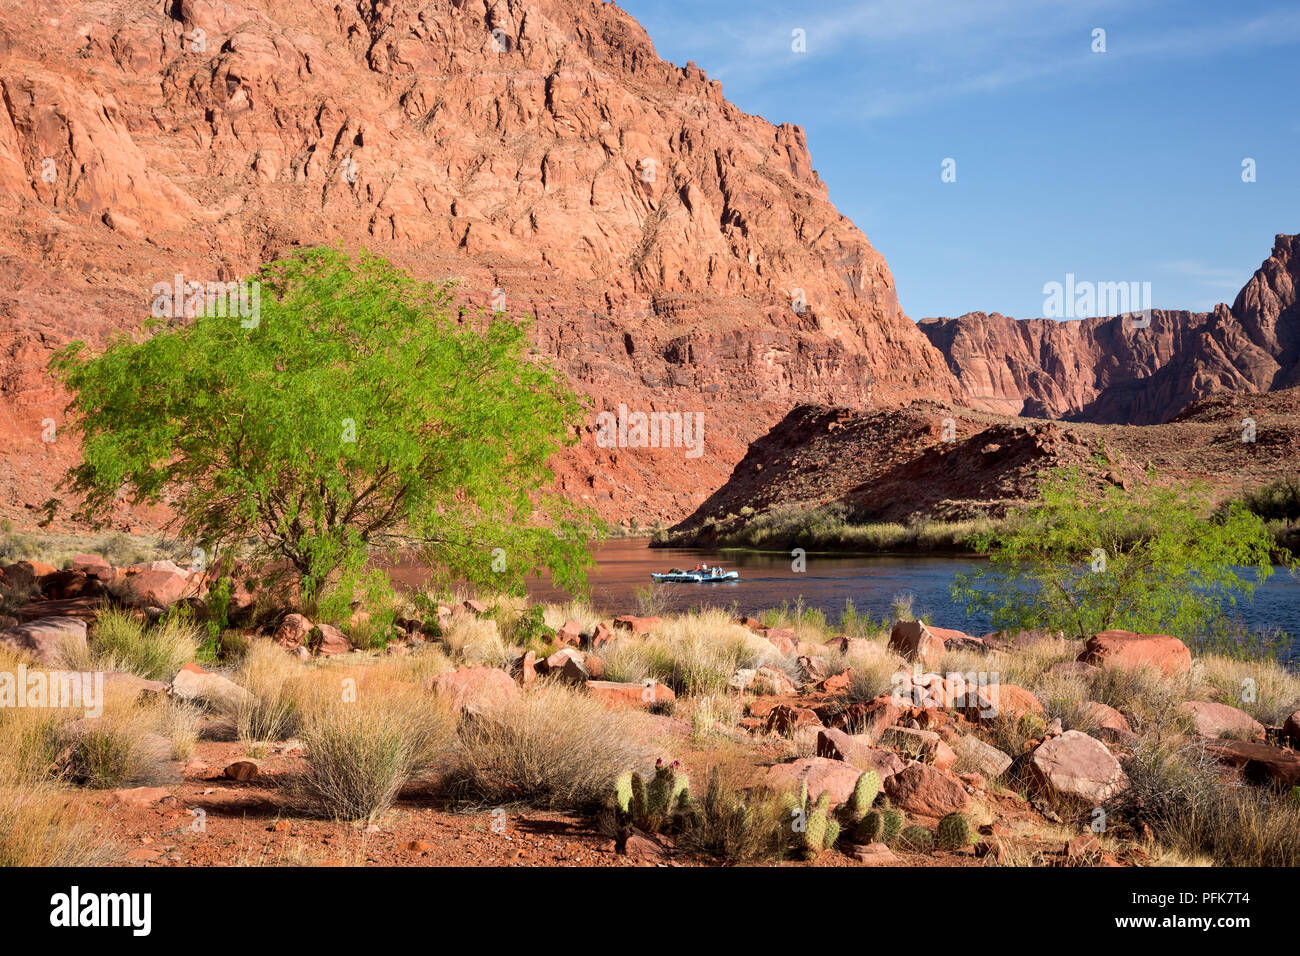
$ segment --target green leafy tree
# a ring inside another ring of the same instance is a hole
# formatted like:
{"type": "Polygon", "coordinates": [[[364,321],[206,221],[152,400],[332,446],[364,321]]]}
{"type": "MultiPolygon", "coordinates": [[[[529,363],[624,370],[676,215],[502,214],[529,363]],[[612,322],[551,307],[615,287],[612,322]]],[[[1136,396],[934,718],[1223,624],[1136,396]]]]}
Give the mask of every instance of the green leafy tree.
{"type": "Polygon", "coordinates": [[[83,461],[68,472],[63,486],[81,499],[80,517],[102,519],[119,496],[173,507],[176,533],[218,554],[236,541],[253,541],[265,557],[297,571],[308,594],[360,577],[369,549],[418,550],[443,578],[519,592],[527,573],[546,568],[560,587],[582,590],[590,560],[586,543],[598,530],[589,513],[569,507],[554,495],[549,459],[576,438],[585,406],[556,370],[529,352],[526,325],[500,314],[466,314],[453,304],[451,284],[419,283],[378,256],[316,247],[265,265],[257,275],[262,299],[257,321],[205,315],[181,322],[150,322],[143,337],[118,336],[97,356],[79,341],[59,352],[51,364],[74,395],[70,408],[82,435],[83,461]]]}
{"type": "Polygon", "coordinates": [[[1204,489],[1198,486],[1181,489],[1157,486],[1153,477],[1131,492],[1111,485],[1097,490],[1077,469],[1067,469],[1047,480],[1037,503],[1011,516],[1004,527],[975,536],[972,544],[989,558],[977,572],[956,577],[951,593],[973,613],[986,612],[997,628],[1049,627],[1083,640],[1112,627],[1193,638],[1203,633],[1240,599],[1250,599],[1255,587],[1271,574],[1270,552],[1273,542],[1260,518],[1234,502],[1214,512],[1204,489]]]}

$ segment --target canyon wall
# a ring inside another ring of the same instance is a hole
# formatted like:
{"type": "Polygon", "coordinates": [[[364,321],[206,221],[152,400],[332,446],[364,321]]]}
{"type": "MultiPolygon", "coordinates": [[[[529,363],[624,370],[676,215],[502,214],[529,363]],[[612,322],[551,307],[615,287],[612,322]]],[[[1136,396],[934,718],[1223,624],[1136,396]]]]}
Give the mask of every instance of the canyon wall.
{"type": "Polygon", "coordinates": [[[235,280],[294,247],[329,242],[379,251],[423,278],[458,278],[463,301],[535,316],[535,343],[593,400],[592,414],[625,401],[633,409],[705,412],[705,454],[692,460],[679,449],[597,448],[591,425],[557,465],[562,489],[612,518],[676,519],[720,485],[749,444],[801,400],[885,406],[918,396],[955,400],[961,390],[942,356],[899,308],[889,268],[864,235],[832,206],[797,125],[773,125],[736,108],[700,69],[661,61],[645,31],[617,6],[597,0],[438,0],[420,4],[310,0],[44,0],[31,6],[5,2],[0,54],[0,516],[28,518],[76,452],[75,435],[63,429],[65,400],[44,369],[52,350],[73,337],[97,342],[145,321],[155,282],[235,280]]]}
{"type": "Polygon", "coordinates": [[[971,406],[1004,414],[1107,423],[1152,424],[1168,421],[1192,402],[1222,391],[1264,392],[1300,383],[1300,310],[1295,299],[1300,273],[1300,236],[1278,235],[1271,254],[1238,295],[1231,307],[1221,304],[1211,313],[1152,311],[1149,327],[1136,326],[1132,317],[1117,316],[1069,321],[1045,319],[1015,320],[999,314],[969,313],[958,318],[923,319],[918,326],[946,357],[971,406]]]}

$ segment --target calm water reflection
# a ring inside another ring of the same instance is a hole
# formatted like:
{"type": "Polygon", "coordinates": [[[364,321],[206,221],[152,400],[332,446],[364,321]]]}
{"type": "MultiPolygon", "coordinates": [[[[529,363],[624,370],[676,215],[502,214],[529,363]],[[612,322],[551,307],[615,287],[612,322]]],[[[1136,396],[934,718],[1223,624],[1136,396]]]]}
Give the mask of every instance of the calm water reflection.
{"type": "MultiPolygon", "coordinates": [[[[794,573],[788,555],[693,549],[650,549],[646,539],[617,539],[601,545],[595,554],[599,566],[591,573],[592,599],[598,609],[612,613],[636,612],[635,590],[650,584],[650,572],[697,565],[702,561],[741,571],[740,582],[662,585],[672,611],[703,607],[735,607],[741,613],[752,613],[801,598],[808,607],[823,610],[830,621],[837,621],[847,599],[851,599],[860,613],[883,617],[898,594],[913,594],[915,611],[930,614],[935,623],[979,634],[991,629],[983,616],[970,616],[950,598],[949,588],[955,574],[971,570],[978,562],[972,559],[925,556],[807,556],[806,571],[794,573]]],[[[1300,583],[1280,569],[1256,593],[1253,603],[1237,610],[1241,618],[1253,629],[1280,629],[1294,636],[1300,629],[1300,583]]],[[[562,596],[542,579],[529,582],[530,597],[552,601],[562,596]]],[[[1292,644],[1293,655],[1300,646],[1292,644]]]]}

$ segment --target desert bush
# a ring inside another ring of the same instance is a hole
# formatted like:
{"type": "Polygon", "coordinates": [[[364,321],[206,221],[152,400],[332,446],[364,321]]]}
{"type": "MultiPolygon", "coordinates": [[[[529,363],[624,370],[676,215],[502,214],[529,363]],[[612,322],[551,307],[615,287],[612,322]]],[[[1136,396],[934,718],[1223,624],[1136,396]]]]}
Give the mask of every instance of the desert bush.
{"type": "Polygon", "coordinates": [[[63,748],[57,764],[57,774],[69,783],[94,789],[104,789],[151,784],[163,778],[166,762],[171,756],[171,743],[158,732],[163,729],[163,703],[138,703],[130,693],[106,692],[102,713],[95,717],[84,717],[64,723],[60,729],[60,743],[63,748]]]}
{"type": "Polygon", "coordinates": [[[743,714],[743,705],[740,697],[734,694],[720,693],[700,697],[686,704],[694,703],[689,708],[689,717],[692,728],[692,738],[698,741],[706,741],[714,735],[719,724],[726,728],[736,727],[743,714]]]}
{"type": "Polygon", "coordinates": [[[493,712],[491,718],[467,722],[461,731],[462,757],[453,779],[453,791],[463,798],[494,804],[515,804],[568,809],[589,809],[601,804],[622,772],[642,767],[652,758],[644,715],[632,711],[612,710],[586,694],[559,684],[548,684],[493,712]]]}
{"type": "Polygon", "coordinates": [[[282,741],[292,736],[297,731],[299,716],[298,690],[294,683],[304,668],[274,642],[258,640],[252,644],[235,676],[235,681],[250,693],[236,707],[234,717],[236,734],[247,748],[260,749],[268,743],[282,741]]]}
{"type": "Polygon", "coordinates": [[[346,699],[331,682],[321,679],[302,700],[299,734],[305,749],[305,767],[295,781],[295,789],[311,810],[333,819],[373,821],[389,808],[403,786],[429,772],[455,745],[457,716],[445,701],[428,695],[414,685],[359,682],[354,700],[346,699]]]}
{"type": "Polygon", "coordinates": [[[200,633],[184,615],[168,615],[151,627],[130,611],[105,607],[98,615],[87,640],[97,668],[123,670],[151,680],[171,680],[184,664],[194,660],[199,646],[200,633]]]}
{"type": "Polygon", "coordinates": [[[74,394],[68,410],[81,439],[81,456],[64,481],[87,519],[108,515],[124,493],[134,503],[168,502],[176,539],[203,543],[215,554],[234,542],[255,542],[256,553],[293,567],[308,594],[361,574],[369,547],[388,546],[398,534],[442,577],[522,591],[527,573],[547,568],[560,588],[581,587],[592,560],[586,542],[600,535],[601,524],[551,491],[553,453],[575,441],[585,406],[558,369],[530,350],[528,324],[497,313],[470,313],[456,305],[451,285],[420,282],[379,256],[320,246],[265,264],[246,286],[257,293],[254,324],[204,314],[182,323],[153,319],[139,335],[114,335],[97,355],[79,340],[56,354],[50,368],[74,394]],[[499,568],[486,540],[510,558],[499,568]]]}
{"type": "Polygon", "coordinates": [[[13,582],[0,583],[0,613],[8,614],[15,611],[39,597],[39,589],[34,581],[21,584],[13,582]]]}
{"type": "Polygon", "coordinates": [[[650,584],[637,587],[634,591],[634,598],[638,614],[642,616],[660,616],[666,613],[671,605],[671,599],[670,592],[653,580],[650,584]]]}
{"type": "Polygon", "coordinates": [[[1086,704],[1092,700],[1089,680],[1076,675],[1062,674],[1045,674],[1029,688],[1044,707],[1048,721],[1060,718],[1063,730],[1077,730],[1087,734],[1097,729],[1097,721],[1086,704]]]}
{"type": "Polygon", "coordinates": [[[82,867],[108,865],[115,855],[115,846],[96,831],[84,807],[76,807],[65,793],[47,779],[21,771],[18,764],[9,761],[16,755],[8,753],[7,741],[0,741],[0,799],[0,867],[82,867]]]}
{"type": "Polygon", "coordinates": [[[1081,640],[1111,628],[1186,637],[1202,632],[1239,598],[1250,599],[1255,587],[1272,575],[1272,540],[1260,518],[1235,501],[1212,513],[1208,488],[1198,485],[1171,487],[1158,484],[1154,474],[1131,491],[1110,484],[1098,489],[1083,470],[1065,469],[1052,474],[1042,487],[1040,500],[1018,511],[1000,529],[978,538],[977,547],[990,555],[973,574],[956,576],[950,592],[972,612],[987,612],[996,627],[1051,627],[1081,640]]]}
{"type": "Polygon", "coordinates": [[[1300,825],[1300,803],[1286,793],[1266,787],[1257,788],[1224,775],[1224,771],[1197,743],[1145,740],[1135,747],[1132,756],[1123,762],[1131,784],[1117,799],[1117,812],[1124,818],[1150,826],[1158,841],[1182,854],[1208,856],[1218,866],[1300,866],[1300,840],[1295,839],[1300,825]]]}
{"type": "Polygon", "coordinates": [[[555,627],[546,623],[546,609],[541,605],[533,605],[513,616],[506,624],[502,625],[502,629],[511,643],[539,652],[554,643],[555,627]]]}
{"type": "Polygon", "coordinates": [[[844,607],[840,614],[837,626],[838,631],[851,637],[868,638],[878,637],[886,628],[886,624],[884,620],[877,622],[869,612],[864,615],[859,612],[851,598],[846,598],[844,607]]]}
{"type": "Polygon", "coordinates": [[[464,665],[486,664],[493,667],[506,668],[518,655],[503,637],[496,621],[490,618],[466,614],[456,614],[444,628],[442,640],[452,658],[464,665]]]}
{"type": "MultiPolygon", "coordinates": [[[[843,663],[852,670],[845,700],[849,703],[867,702],[889,692],[894,685],[894,679],[900,668],[900,664],[889,655],[883,653],[878,655],[856,654],[847,655],[843,663]]],[[[831,669],[835,672],[840,672],[838,663],[831,669]]]]}
{"type": "Polygon", "coordinates": [[[160,733],[171,743],[171,756],[173,760],[186,761],[193,757],[200,734],[200,728],[203,716],[203,709],[181,700],[169,700],[164,703],[160,721],[160,733]]]}
{"type": "Polygon", "coordinates": [[[1290,714],[1300,710],[1300,675],[1275,660],[1265,659],[1245,659],[1214,654],[1202,654],[1196,658],[1194,669],[1196,679],[1208,686],[1209,692],[1206,696],[1244,710],[1261,723],[1274,726],[1282,724],[1290,714]]]}
{"type": "Polygon", "coordinates": [[[455,669],[455,666],[441,647],[432,644],[414,645],[410,653],[399,656],[386,656],[369,665],[366,671],[367,678],[374,680],[388,680],[421,684],[428,679],[455,669]]]}
{"type": "Polygon", "coordinates": [[[685,852],[714,858],[724,863],[733,865],[784,860],[795,854],[797,843],[792,827],[791,795],[778,793],[762,787],[743,790],[722,779],[722,775],[714,769],[702,800],[695,801],[694,812],[688,815],[676,840],[676,847],[685,852]]]}
{"type": "Polygon", "coordinates": [[[1093,673],[1090,678],[1091,699],[1104,703],[1122,712],[1129,720],[1135,732],[1158,737],[1183,733],[1190,729],[1189,719],[1177,710],[1178,705],[1191,698],[1192,688],[1190,676],[1168,676],[1153,667],[1103,668],[1093,673]]]}

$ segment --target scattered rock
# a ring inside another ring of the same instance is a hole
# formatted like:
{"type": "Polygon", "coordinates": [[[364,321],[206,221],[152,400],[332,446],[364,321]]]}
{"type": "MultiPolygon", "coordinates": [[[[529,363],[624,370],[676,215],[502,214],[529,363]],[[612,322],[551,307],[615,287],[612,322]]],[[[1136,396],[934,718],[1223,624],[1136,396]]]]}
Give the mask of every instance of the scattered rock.
{"type": "Polygon", "coordinates": [[[96,554],[77,554],[70,559],[70,568],[77,571],[81,571],[91,576],[97,577],[102,580],[108,578],[112,569],[110,564],[103,556],[96,554]]]}
{"type": "Polygon", "coordinates": [[[1101,741],[1084,733],[1072,730],[1045,742],[1035,751],[1030,763],[1033,772],[1040,785],[1056,793],[1078,797],[1096,807],[1128,786],[1128,780],[1119,763],[1101,741]]]}
{"type": "Polygon", "coordinates": [[[920,759],[940,770],[947,770],[952,768],[956,761],[956,754],[941,738],[937,732],[916,728],[896,726],[887,730],[883,738],[891,746],[898,748],[915,759],[920,759]]]}
{"type": "Polygon", "coordinates": [[[528,650],[512,664],[511,673],[521,685],[527,687],[534,683],[537,677],[537,657],[534,651],[528,650]]]}
{"type": "Polygon", "coordinates": [[[134,565],[123,570],[121,574],[113,576],[109,586],[116,596],[124,602],[140,607],[154,606],[166,609],[184,597],[198,595],[201,583],[201,575],[183,569],[171,561],[163,560],[134,565]]]}
{"type": "Polygon", "coordinates": [[[519,699],[521,693],[518,685],[502,670],[486,666],[463,667],[432,677],[425,683],[433,692],[449,697],[454,706],[462,712],[481,717],[497,708],[505,706],[519,699]]]}
{"type": "Polygon", "coordinates": [[[654,862],[659,862],[667,857],[672,847],[665,836],[648,834],[633,828],[620,840],[616,842],[616,852],[632,859],[654,862]]]}
{"type": "Polygon", "coordinates": [[[141,786],[141,787],[115,790],[110,793],[107,802],[111,804],[137,808],[151,806],[172,795],[166,788],[141,786]]]}
{"type": "Polygon", "coordinates": [[[85,621],[75,617],[46,617],[12,626],[0,632],[0,642],[31,656],[35,663],[49,667],[61,667],[68,659],[84,657],[88,651],[86,638],[87,628],[85,621]]]}
{"type": "Polygon", "coordinates": [[[1283,725],[1282,732],[1283,739],[1289,740],[1293,747],[1300,748],[1300,711],[1296,711],[1287,718],[1283,725]]]}
{"type": "Polygon", "coordinates": [[[1013,762],[1012,757],[975,736],[968,734],[957,737],[951,744],[953,750],[961,760],[973,767],[987,779],[995,779],[1005,772],[1013,762]]]}
{"type": "Polygon", "coordinates": [[[1300,753],[1271,746],[1263,743],[1227,740],[1217,740],[1206,744],[1206,752],[1220,761],[1237,769],[1248,782],[1260,785],[1275,782],[1287,787],[1300,786],[1300,753]]]}
{"type": "Polygon", "coordinates": [[[629,615],[614,617],[613,626],[615,630],[625,630],[637,635],[649,634],[653,628],[662,623],[662,619],[658,617],[640,617],[629,615]]]}
{"type": "Polygon", "coordinates": [[[831,695],[846,693],[851,685],[853,674],[851,668],[840,673],[830,676],[819,682],[816,686],[817,691],[831,695]]]}
{"type": "Polygon", "coordinates": [[[308,639],[308,643],[313,651],[318,655],[324,657],[335,656],[348,653],[353,650],[353,646],[348,638],[336,627],[326,624],[317,624],[311,628],[308,639]]]}
{"type": "Polygon", "coordinates": [[[858,736],[862,736],[874,743],[879,740],[886,729],[895,725],[901,716],[902,711],[889,695],[883,695],[870,701],[856,703],[835,715],[834,726],[841,727],[852,727],[858,731],[858,736]]]}
{"type": "Polygon", "coordinates": [[[1101,846],[1096,836],[1090,833],[1084,833],[1071,838],[1067,843],[1064,849],[1065,856],[1070,860],[1080,862],[1086,862],[1096,860],[1101,854],[1101,846]]]}
{"type": "Polygon", "coordinates": [[[1196,735],[1208,738],[1229,738],[1243,740],[1256,740],[1265,737],[1265,727],[1242,710],[1225,704],[1201,701],[1189,701],[1179,705],[1178,711],[1191,719],[1196,735]]]}
{"type": "Polygon", "coordinates": [[[283,647],[291,650],[308,643],[313,627],[312,622],[302,614],[296,613],[290,613],[280,622],[273,635],[273,639],[283,647]]]}
{"type": "Polygon", "coordinates": [[[757,632],[758,636],[762,637],[774,646],[782,655],[794,653],[798,646],[798,638],[796,632],[789,628],[762,628],[757,632]]]}
{"type": "Polygon", "coordinates": [[[586,683],[592,676],[584,661],[584,657],[581,652],[572,647],[563,647],[545,659],[544,664],[544,672],[549,675],[555,675],[574,683],[586,683]]]}
{"type": "Polygon", "coordinates": [[[947,773],[922,763],[913,763],[884,781],[884,791],[894,805],[910,813],[936,818],[940,818],[950,813],[966,809],[969,803],[969,797],[962,783],[947,773]]]}
{"type": "Polygon", "coordinates": [[[206,703],[224,711],[233,712],[242,704],[253,700],[253,696],[245,689],[226,678],[208,671],[193,663],[185,664],[174,678],[169,688],[171,696],[184,700],[206,703]]]}
{"type": "Polygon", "coordinates": [[[790,735],[798,728],[810,725],[819,725],[821,721],[817,713],[810,708],[781,704],[771,709],[767,716],[765,731],[770,734],[790,735]]]}
{"type": "Polygon", "coordinates": [[[1045,708],[1030,691],[1013,684],[996,684],[978,689],[979,715],[982,719],[992,719],[1002,716],[1016,722],[1026,715],[1045,716],[1045,708]]]}
{"type": "Polygon", "coordinates": [[[57,569],[52,566],[41,562],[22,561],[0,568],[0,579],[8,587],[16,589],[26,589],[35,586],[40,578],[55,573],[57,569]]]}
{"type": "Polygon", "coordinates": [[[66,600],[81,597],[94,597],[102,593],[103,588],[98,579],[81,570],[71,569],[58,571],[44,576],[39,581],[42,596],[51,600],[66,600]]]}
{"type": "Polygon", "coordinates": [[[819,728],[816,737],[816,756],[852,763],[862,771],[876,770],[883,781],[887,777],[903,769],[903,761],[894,753],[874,747],[870,738],[865,735],[850,735],[841,730],[832,728],[819,728]]]}
{"type": "Polygon", "coordinates": [[[675,695],[671,688],[657,681],[644,683],[589,680],[585,684],[588,691],[609,705],[627,707],[648,707],[672,703],[675,699],[675,695]]]}
{"type": "Polygon", "coordinates": [[[889,646],[908,660],[919,663],[926,668],[932,668],[938,664],[944,653],[944,640],[921,621],[900,621],[895,624],[889,637],[889,646]]]}
{"type": "Polygon", "coordinates": [[[1108,669],[1123,668],[1128,669],[1146,666],[1155,667],[1169,676],[1185,673],[1191,669],[1191,652],[1182,641],[1169,635],[1139,634],[1122,630],[1110,630],[1098,634],[1089,640],[1078,660],[1108,669]]]}
{"type": "Polygon", "coordinates": [[[849,855],[856,861],[870,865],[892,865],[899,862],[899,858],[883,843],[878,842],[869,844],[850,844],[849,849],[849,855]]]}
{"type": "Polygon", "coordinates": [[[227,779],[240,782],[247,782],[255,780],[260,776],[260,766],[256,761],[246,759],[233,762],[225,767],[222,775],[227,779]]]}
{"type": "Polygon", "coordinates": [[[569,620],[560,628],[556,632],[556,640],[559,644],[577,647],[582,643],[583,630],[581,623],[575,620],[569,620]]]}

